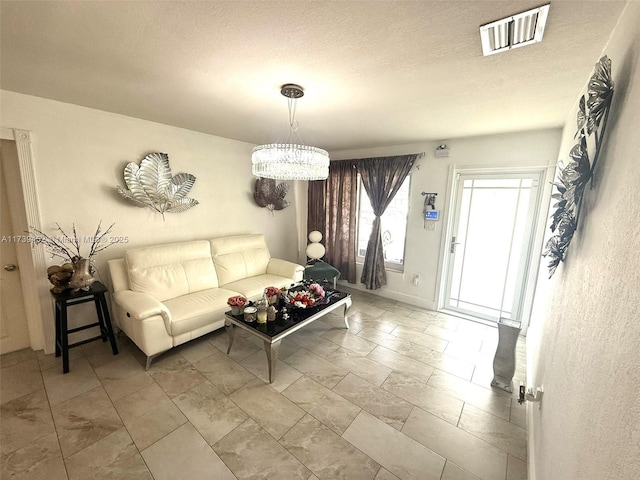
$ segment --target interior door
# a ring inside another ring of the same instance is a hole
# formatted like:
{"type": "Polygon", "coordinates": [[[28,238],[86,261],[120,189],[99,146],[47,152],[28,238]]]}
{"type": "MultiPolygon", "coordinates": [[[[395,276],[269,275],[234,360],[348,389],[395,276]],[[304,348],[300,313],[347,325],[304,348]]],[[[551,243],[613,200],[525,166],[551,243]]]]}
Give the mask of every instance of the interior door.
{"type": "Polygon", "coordinates": [[[4,165],[0,158],[0,247],[0,293],[1,297],[0,312],[0,355],[31,346],[25,310],[16,250],[16,238],[13,234],[4,170],[4,165]]]}
{"type": "Polygon", "coordinates": [[[539,205],[543,175],[542,171],[519,172],[458,173],[456,177],[453,219],[449,234],[444,309],[482,319],[497,322],[501,317],[521,321],[532,249],[536,215],[539,205]]]}

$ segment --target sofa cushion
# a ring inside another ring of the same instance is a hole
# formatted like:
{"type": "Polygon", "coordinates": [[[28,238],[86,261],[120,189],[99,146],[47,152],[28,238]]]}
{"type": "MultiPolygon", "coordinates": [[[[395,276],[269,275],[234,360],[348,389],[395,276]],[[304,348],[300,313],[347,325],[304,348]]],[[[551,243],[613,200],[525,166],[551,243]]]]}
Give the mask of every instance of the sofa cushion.
{"type": "Polygon", "coordinates": [[[259,299],[263,294],[266,287],[273,286],[278,288],[289,287],[293,279],[275,275],[265,274],[242,279],[225,285],[225,289],[227,289],[239,292],[246,297],[252,300],[259,299]]]}
{"type": "Polygon", "coordinates": [[[221,286],[226,286],[231,283],[249,277],[265,274],[270,258],[270,254],[263,235],[259,234],[219,238],[211,240],[211,252],[221,286]]]}
{"type": "Polygon", "coordinates": [[[196,241],[176,244],[170,244],[129,250],[126,254],[126,259],[129,275],[130,288],[134,291],[146,293],[162,301],[202,290],[219,287],[218,279],[211,255],[210,245],[208,241],[196,241]]]}
{"type": "Polygon", "coordinates": [[[224,312],[231,310],[227,303],[227,299],[238,294],[238,292],[220,288],[213,288],[192,293],[171,299],[163,302],[171,313],[170,334],[176,336],[197,329],[213,322],[224,318],[224,312]]]}

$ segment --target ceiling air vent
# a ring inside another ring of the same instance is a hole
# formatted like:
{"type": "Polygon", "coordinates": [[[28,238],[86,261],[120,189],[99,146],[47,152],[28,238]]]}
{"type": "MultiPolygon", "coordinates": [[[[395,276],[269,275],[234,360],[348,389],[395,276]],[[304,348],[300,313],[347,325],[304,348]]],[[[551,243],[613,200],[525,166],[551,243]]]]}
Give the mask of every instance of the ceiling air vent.
{"type": "Polygon", "coordinates": [[[483,51],[483,55],[486,56],[538,42],[542,40],[545,25],[549,8],[549,4],[502,19],[487,24],[480,27],[480,32],[483,51]]]}

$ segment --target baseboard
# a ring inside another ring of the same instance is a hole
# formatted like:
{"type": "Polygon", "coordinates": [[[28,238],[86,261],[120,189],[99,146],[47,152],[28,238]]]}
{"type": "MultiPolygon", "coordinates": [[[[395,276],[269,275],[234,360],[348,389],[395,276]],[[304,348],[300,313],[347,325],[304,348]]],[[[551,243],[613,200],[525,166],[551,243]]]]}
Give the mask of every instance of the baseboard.
{"type": "Polygon", "coordinates": [[[338,282],[338,288],[342,287],[346,287],[349,289],[356,290],[405,303],[414,306],[434,311],[437,311],[437,305],[435,301],[413,296],[400,292],[393,291],[383,288],[375,290],[369,290],[359,284],[351,284],[344,282],[338,282]]]}

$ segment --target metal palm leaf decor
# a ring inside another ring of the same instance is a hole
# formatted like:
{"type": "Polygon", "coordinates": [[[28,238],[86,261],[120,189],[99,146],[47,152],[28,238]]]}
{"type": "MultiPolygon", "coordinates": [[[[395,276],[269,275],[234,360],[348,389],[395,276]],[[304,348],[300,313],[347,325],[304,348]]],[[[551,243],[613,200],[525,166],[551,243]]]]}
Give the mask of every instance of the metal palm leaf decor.
{"type": "Polygon", "coordinates": [[[164,153],[151,153],[142,160],[139,166],[135,162],[128,163],[124,170],[124,179],[127,189],[120,186],[116,187],[121,196],[136,206],[143,208],[148,207],[159,213],[164,217],[164,212],[177,213],[185,211],[198,204],[198,201],[186,196],[194,184],[196,179],[192,174],[182,173],[172,176],[168,155],[164,153]]]}
{"type": "Polygon", "coordinates": [[[557,202],[551,207],[555,209],[551,216],[552,220],[550,228],[554,234],[547,242],[542,255],[551,259],[548,265],[550,277],[554,274],[560,262],[564,260],[567,249],[577,228],[581,206],[586,185],[591,181],[593,187],[593,175],[601,149],[614,90],[614,86],[611,76],[611,60],[604,55],[595,66],[595,70],[588,84],[588,93],[580,98],[577,116],[577,131],[574,137],[579,137],[578,143],[571,148],[567,165],[559,162],[557,181],[553,183],[555,190],[551,198],[557,202]],[[591,162],[589,152],[592,152],[591,162]]]}
{"type": "Polygon", "coordinates": [[[255,183],[254,198],[258,206],[265,207],[273,213],[273,210],[281,210],[290,205],[289,201],[285,200],[285,197],[289,189],[289,184],[285,183],[280,183],[276,185],[276,181],[274,179],[262,178],[258,178],[255,183]]]}

